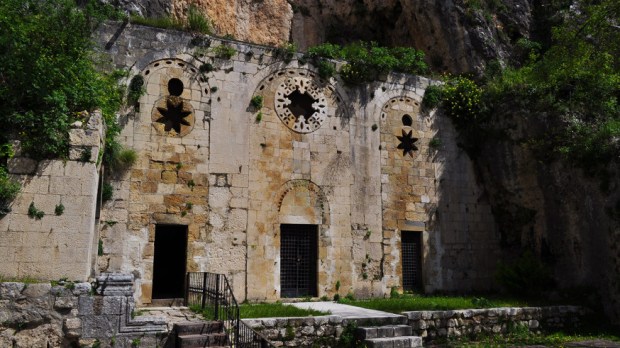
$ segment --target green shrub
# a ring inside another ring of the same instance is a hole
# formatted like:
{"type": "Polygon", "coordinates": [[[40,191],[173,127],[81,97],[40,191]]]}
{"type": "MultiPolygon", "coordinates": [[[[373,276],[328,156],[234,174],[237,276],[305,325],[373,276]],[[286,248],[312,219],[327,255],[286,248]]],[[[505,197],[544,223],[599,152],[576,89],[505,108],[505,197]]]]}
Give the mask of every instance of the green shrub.
{"type": "Polygon", "coordinates": [[[139,98],[144,94],[146,90],[144,86],[144,77],[139,74],[132,77],[129,85],[127,95],[128,104],[134,105],[138,103],[139,98]]]}
{"type": "Polygon", "coordinates": [[[107,169],[110,173],[114,173],[123,172],[129,169],[137,160],[138,155],[136,151],[132,149],[125,148],[119,143],[115,141],[106,144],[104,155],[104,161],[107,165],[107,169]]]}
{"type": "Polygon", "coordinates": [[[254,95],[256,96],[252,97],[250,104],[257,110],[262,108],[263,106],[263,97],[260,95],[254,95]]]}
{"type": "Polygon", "coordinates": [[[113,197],[114,188],[113,187],[111,184],[106,182],[107,183],[103,183],[102,188],[102,201],[105,202],[111,200],[113,197]]]}
{"type": "Polygon", "coordinates": [[[498,283],[508,292],[516,296],[538,296],[543,292],[550,289],[553,284],[552,274],[549,268],[538,259],[534,255],[531,251],[527,250],[516,260],[510,264],[499,262],[495,276],[498,283]]]}
{"type": "Polygon", "coordinates": [[[316,64],[318,68],[318,72],[320,77],[324,79],[328,79],[332,77],[335,74],[336,70],[333,63],[323,59],[320,59],[316,64]]]}
{"type": "Polygon", "coordinates": [[[292,59],[297,51],[297,45],[294,43],[285,43],[285,44],[275,49],[275,56],[283,60],[284,62],[289,63],[292,59]]]}
{"type": "Polygon", "coordinates": [[[398,292],[398,287],[392,286],[390,292],[390,298],[398,298],[402,295],[398,292]]]}
{"type": "Polygon", "coordinates": [[[378,46],[377,42],[360,42],[362,41],[349,44],[343,47],[328,43],[309,48],[307,54],[319,68],[320,75],[325,78],[330,76],[334,73],[326,63],[325,59],[342,59],[347,62],[339,72],[344,81],[350,84],[358,84],[371,81],[375,79],[380,75],[392,71],[414,74],[423,73],[427,71],[427,66],[424,60],[424,53],[408,47],[400,47],[390,48],[378,46]],[[321,69],[325,70],[321,74],[321,69]]]}
{"type": "Polygon", "coordinates": [[[185,26],[183,22],[173,18],[171,16],[167,16],[152,18],[147,18],[135,15],[130,16],[130,22],[135,24],[165,29],[184,30],[185,26]]]}
{"type": "Polygon", "coordinates": [[[433,109],[437,107],[441,103],[442,97],[442,87],[437,85],[430,85],[426,88],[422,102],[422,106],[427,109],[433,109]]]}
{"type": "Polygon", "coordinates": [[[442,95],[443,102],[442,105],[446,115],[450,117],[458,127],[465,127],[470,123],[475,124],[481,120],[481,102],[482,90],[472,79],[460,76],[447,81],[443,88],[442,95]]]}
{"type": "Polygon", "coordinates": [[[0,166],[0,218],[4,216],[10,212],[10,204],[14,199],[17,195],[21,187],[19,183],[12,180],[9,176],[4,167],[0,166]]]}
{"type": "Polygon", "coordinates": [[[341,58],[341,46],[329,43],[325,43],[317,46],[310,47],[307,52],[307,55],[312,59],[321,57],[331,59],[337,59],[341,58]]]}
{"type": "Polygon", "coordinates": [[[211,63],[205,63],[200,65],[199,69],[201,73],[208,73],[214,71],[215,69],[211,63]]]}
{"type": "Polygon", "coordinates": [[[237,51],[232,47],[226,44],[222,44],[213,48],[213,53],[214,53],[216,57],[224,59],[230,59],[235,55],[237,51]]]}
{"type": "Polygon", "coordinates": [[[92,148],[88,146],[89,147],[86,147],[82,148],[82,151],[80,155],[80,161],[83,162],[90,162],[92,157],[92,148]]]}
{"type": "Polygon", "coordinates": [[[28,209],[28,213],[27,213],[29,217],[34,219],[39,220],[43,218],[45,214],[43,211],[37,209],[34,203],[35,202],[31,202],[28,209]]]}
{"type": "Polygon", "coordinates": [[[189,8],[187,18],[187,29],[190,31],[196,32],[204,34],[210,34],[212,30],[211,28],[211,24],[208,18],[194,5],[190,5],[189,8]]]}
{"type": "Polygon", "coordinates": [[[64,212],[65,208],[63,204],[61,203],[55,206],[55,215],[58,216],[62,215],[64,212]]]}

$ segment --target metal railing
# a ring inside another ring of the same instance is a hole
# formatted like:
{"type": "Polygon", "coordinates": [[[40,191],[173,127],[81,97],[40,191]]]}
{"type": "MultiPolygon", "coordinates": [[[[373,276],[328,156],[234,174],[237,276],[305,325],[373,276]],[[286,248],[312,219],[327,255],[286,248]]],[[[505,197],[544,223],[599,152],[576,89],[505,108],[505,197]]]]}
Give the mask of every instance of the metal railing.
{"type": "Polygon", "coordinates": [[[186,279],[186,284],[185,305],[192,307],[199,307],[207,318],[218,321],[222,321],[226,332],[228,333],[229,341],[232,347],[246,348],[262,348],[275,347],[259,333],[255,331],[240,320],[240,312],[239,307],[227,278],[225,275],[206,272],[188,272],[186,279]]]}

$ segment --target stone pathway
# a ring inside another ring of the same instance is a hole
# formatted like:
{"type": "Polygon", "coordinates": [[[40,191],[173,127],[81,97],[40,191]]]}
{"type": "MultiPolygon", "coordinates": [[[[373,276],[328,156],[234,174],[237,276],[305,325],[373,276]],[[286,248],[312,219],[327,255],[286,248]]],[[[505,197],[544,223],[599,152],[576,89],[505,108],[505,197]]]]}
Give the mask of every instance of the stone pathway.
{"type": "Polygon", "coordinates": [[[167,325],[168,331],[171,331],[174,324],[176,323],[192,321],[201,321],[203,320],[201,316],[193,312],[187,307],[140,307],[135,310],[142,315],[165,318],[167,325]]]}
{"type": "Polygon", "coordinates": [[[405,317],[404,316],[386,312],[353,306],[332,302],[298,302],[296,303],[285,303],[285,304],[294,306],[303,309],[309,309],[323,311],[329,311],[332,315],[336,315],[340,316],[344,319],[368,319],[395,318],[405,317]]]}

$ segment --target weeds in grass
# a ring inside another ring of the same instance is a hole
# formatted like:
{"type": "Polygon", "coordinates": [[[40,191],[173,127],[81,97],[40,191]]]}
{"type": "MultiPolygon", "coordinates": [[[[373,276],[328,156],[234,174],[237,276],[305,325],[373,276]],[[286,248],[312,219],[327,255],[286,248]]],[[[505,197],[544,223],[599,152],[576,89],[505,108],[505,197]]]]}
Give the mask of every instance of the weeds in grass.
{"type": "MultiPolygon", "coordinates": [[[[281,317],[297,317],[318,316],[330,314],[329,312],[302,309],[294,306],[280,303],[259,303],[255,304],[243,303],[239,305],[241,319],[242,318],[258,318],[281,317]]],[[[190,310],[203,315],[207,319],[214,319],[214,313],[212,308],[201,309],[199,305],[190,305],[190,310]]]]}
{"type": "MultiPolygon", "coordinates": [[[[408,294],[398,294],[397,288],[390,292],[391,298],[377,298],[365,300],[354,300],[347,297],[338,302],[360,307],[384,311],[399,314],[405,311],[428,310],[443,310],[466,309],[474,307],[472,302],[474,298],[468,297],[430,296],[424,296],[408,294]]],[[[511,306],[510,307],[528,305],[522,301],[506,299],[490,299],[478,298],[476,306],[480,308],[502,307],[511,306]]]]}

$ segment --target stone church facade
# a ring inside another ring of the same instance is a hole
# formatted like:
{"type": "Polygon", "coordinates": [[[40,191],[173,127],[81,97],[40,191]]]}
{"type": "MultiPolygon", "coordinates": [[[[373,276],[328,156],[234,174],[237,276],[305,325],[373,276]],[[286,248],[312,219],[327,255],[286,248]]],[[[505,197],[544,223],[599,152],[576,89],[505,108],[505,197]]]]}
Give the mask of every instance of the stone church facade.
{"type": "MultiPolygon", "coordinates": [[[[490,289],[499,247],[492,215],[466,154],[458,148],[450,120],[432,111],[422,110],[421,101],[430,80],[421,77],[393,74],[365,86],[349,87],[336,78],[322,79],[313,66],[297,59],[285,63],[272,48],[132,25],[108,24],[103,27],[97,40],[113,66],[143,77],[145,91],[135,107],[121,113],[121,142],[138,153],[138,161],[128,170],[101,179],[114,187],[113,199],[98,206],[94,190],[85,190],[90,213],[80,215],[89,232],[71,225],[69,216],[63,228],[83,236],[77,261],[79,267],[49,270],[50,264],[62,264],[63,258],[46,257],[52,248],[27,243],[23,238],[26,231],[37,241],[50,231],[45,227],[28,232],[26,208],[30,198],[22,195],[41,189],[30,185],[41,177],[41,171],[13,171],[25,185],[14,212],[0,221],[1,273],[9,276],[66,277],[84,280],[102,272],[133,273],[137,300],[146,305],[154,299],[182,297],[185,272],[206,272],[226,273],[239,300],[271,301],[291,297],[330,297],[351,293],[358,297],[387,296],[392,288],[422,292],[457,292],[490,289]],[[222,57],[220,44],[234,50],[232,57],[222,57]],[[38,253],[37,263],[28,259],[38,253]]],[[[96,187],[101,172],[95,161],[86,164],[90,181],[81,187],[96,187]]],[[[54,192],[54,200],[67,201],[69,192],[54,192]]],[[[63,243],[61,233],[51,243],[63,243]]],[[[48,210],[56,202],[41,203],[48,210]]],[[[49,190],[40,199],[52,196],[49,190]]]]}

